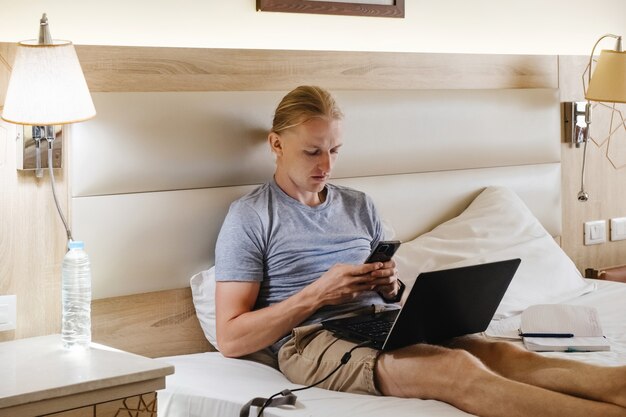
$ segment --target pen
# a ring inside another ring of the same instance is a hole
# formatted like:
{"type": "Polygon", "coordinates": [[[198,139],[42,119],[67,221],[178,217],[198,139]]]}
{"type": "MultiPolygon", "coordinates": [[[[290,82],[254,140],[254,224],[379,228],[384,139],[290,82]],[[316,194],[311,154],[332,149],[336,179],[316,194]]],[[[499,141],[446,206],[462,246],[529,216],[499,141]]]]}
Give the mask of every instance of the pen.
{"type": "Polygon", "coordinates": [[[525,337],[536,337],[555,338],[573,338],[575,334],[569,333],[521,333],[520,331],[520,336],[525,337]]]}

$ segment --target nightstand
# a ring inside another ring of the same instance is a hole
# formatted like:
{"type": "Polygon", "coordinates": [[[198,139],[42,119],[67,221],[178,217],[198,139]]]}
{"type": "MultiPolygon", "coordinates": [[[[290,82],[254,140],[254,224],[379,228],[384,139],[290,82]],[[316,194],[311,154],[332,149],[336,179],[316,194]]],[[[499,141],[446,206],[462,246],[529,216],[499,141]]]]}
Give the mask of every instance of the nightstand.
{"type": "Polygon", "coordinates": [[[585,277],[589,278],[605,280],[621,282],[626,282],[626,265],[622,265],[620,266],[616,266],[605,268],[601,268],[597,269],[589,268],[585,269],[585,277]]]}
{"type": "Polygon", "coordinates": [[[165,376],[174,373],[174,367],[162,362],[93,343],[89,349],[82,352],[67,351],[63,348],[60,334],[16,340],[0,343],[0,417],[40,416],[59,417],[109,417],[130,415],[140,417],[156,417],[156,390],[165,388],[165,376]]]}

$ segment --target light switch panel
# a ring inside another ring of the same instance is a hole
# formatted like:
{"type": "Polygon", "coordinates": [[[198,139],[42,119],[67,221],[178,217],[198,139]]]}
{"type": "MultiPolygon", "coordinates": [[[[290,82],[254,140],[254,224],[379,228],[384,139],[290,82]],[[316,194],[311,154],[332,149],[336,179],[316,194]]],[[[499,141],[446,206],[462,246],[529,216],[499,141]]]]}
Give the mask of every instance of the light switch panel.
{"type": "Polygon", "coordinates": [[[584,227],[584,245],[591,245],[598,244],[606,242],[606,221],[602,220],[594,221],[585,222],[584,227]]]}
{"type": "Polygon", "coordinates": [[[612,218],[610,221],[610,240],[613,241],[623,240],[626,239],[626,217],[619,218],[612,218]]]}

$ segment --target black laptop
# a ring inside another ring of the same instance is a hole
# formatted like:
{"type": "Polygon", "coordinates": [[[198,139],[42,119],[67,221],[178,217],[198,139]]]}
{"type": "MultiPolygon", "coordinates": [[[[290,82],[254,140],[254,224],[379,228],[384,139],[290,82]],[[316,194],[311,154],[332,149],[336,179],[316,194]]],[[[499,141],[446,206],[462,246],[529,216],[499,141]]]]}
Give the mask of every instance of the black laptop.
{"type": "Polygon", "coordinates": [[[388,311],[323,321],[322,326],[340,337],[357,342],[371,341],[370,346],[380,350],[387,351],[418,343],[437,343],[456,336],[481,332],[487,328],[520,263],[520,259],[508,260],[423,273],[418,276],[402,308],[388,311]]]}

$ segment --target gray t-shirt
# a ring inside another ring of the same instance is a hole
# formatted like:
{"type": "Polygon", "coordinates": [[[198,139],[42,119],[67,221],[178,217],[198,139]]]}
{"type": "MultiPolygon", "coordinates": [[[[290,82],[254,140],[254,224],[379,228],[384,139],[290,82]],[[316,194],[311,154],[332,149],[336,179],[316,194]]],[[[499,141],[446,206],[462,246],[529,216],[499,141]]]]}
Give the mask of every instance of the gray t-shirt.
{"type": "MultiPolygon", "coordinates": [[[[259,309],[279,302],[298,292],[318,278],[335,264],[362,264],[377,242],[383,238],[382,226],[372,200],[364,193],[345,187],[327,184],[327,193],[325,202],[315,207],[309,207],[290,197],[272,180],[232,203],[219,234],[216,246],[216,281],[257,281],[261,283],[259,294],[254,308],[259,309]]],[[[336,306],[325,306],[314,313],[302,325],[313,323],[370,305],[384,303],[376,292],[367,292],[349,303],[336,306]]],[[[287,339],[288,335],[272,346],[272,350],[277,351],[287,339]]]]}

